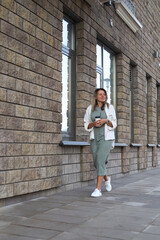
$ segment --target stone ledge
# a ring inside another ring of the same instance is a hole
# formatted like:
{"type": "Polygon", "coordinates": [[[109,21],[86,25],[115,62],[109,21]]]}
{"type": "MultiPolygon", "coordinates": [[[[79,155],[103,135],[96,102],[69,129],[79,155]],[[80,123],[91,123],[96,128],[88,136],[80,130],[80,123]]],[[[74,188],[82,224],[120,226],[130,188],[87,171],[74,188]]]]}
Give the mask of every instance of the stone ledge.
{"type": "Polygon", "coordinates": [[[135,147],[142,147],[142,144],[132,143],[131,142],[130,146],[135,147]]]}
{"type": "Polygon", "coordinates": [[[147,144],[147,147],[156,147],[156,144],[147,144]]]}
{"type": "MultiPolygon", "coordinates": [[[[90,143],[86,142],[74,141],[63,141],[63,140],[58,144],[61,146],[90,146],[90,143]]],[[[115,143],[115,147],[127,147],[128,145],[129,144],[123,143],[115,143]]]]}
{"type": "Polygon", "coordinates": [[[127,147],[128,145],[129,144],[123,143],[115,143],[115,147],[127,147]]]}
{"type": "Polygon", "coordinates": [[[89,146],[91,145],[87,142],[73,141],[62,141],[58,144],[61,146],[89,146]]]}

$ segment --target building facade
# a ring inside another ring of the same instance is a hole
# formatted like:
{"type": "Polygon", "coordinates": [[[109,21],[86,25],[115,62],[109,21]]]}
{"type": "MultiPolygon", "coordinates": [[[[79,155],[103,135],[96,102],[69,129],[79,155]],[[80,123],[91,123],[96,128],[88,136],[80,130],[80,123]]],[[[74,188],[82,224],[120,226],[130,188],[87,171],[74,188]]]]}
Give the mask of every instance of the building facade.
{"type": "Polygon", "coordinates": [[[110,155],[106,172],[113,177],[119,177],[160,166],[160,64],[160,40],[159,36],[160,30],[160,0],[146,1],[119,0],[115,1],[87,0],[0,0],[0,6],[0,200],[1,206],[14,202],[53,193],[57,191],[63,191],[89,185],[95,181],[95,170],[93,166],[89,143],[89,137],[83,126],[83,119],[86,107],[90,104],[95,87],[104,87],[108,94],[108,101],[115,106],[118,122],[118,126],[116,130],[116,144],[110,155]]]}

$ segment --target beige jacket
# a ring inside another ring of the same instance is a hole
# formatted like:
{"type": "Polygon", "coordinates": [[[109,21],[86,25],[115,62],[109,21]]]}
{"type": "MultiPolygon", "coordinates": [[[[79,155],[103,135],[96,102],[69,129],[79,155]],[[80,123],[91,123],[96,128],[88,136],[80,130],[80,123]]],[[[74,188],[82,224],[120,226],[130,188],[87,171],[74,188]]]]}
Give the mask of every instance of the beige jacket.
{"type": "MultiPolygon", "coordinates": [[[[105,110],[107,118],[108,119],[112,122],[113,128],[109,127],[106,123],[105,126],[104,130],[105,129],[104,137],[105,135],[105,140],[113,140],[113,142],[112,149],[114,146],[115,139],[115,135],[114,131],[117,126],[117,120],[115,110],[113,106],[114,105],[109,104],[109,109],[106,104],[105,109],[105,110]]],[[[85,130],[89,132],[90,134],[90,140],[93,140],[94,138],[94,127],[89,129],[88,130],[88,125],[92,122],[91,117],[91,106],[92,108],[91,104],[86,110],[86,112],[84,118],[84,126],[85,130]]]]}

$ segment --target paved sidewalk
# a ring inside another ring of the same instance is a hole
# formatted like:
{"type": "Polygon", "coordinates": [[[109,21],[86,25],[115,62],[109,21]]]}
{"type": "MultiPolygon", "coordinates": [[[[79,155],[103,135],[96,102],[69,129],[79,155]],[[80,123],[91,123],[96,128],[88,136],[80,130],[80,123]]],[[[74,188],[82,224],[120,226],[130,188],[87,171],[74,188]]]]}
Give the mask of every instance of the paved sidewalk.
{"type": "Polygon", "coordinates": [[[113,191],[108,193],[103,190],[103,196],[100,198],[91,198],[89,194],[93,191],[94,186],[56,194],[51,196],[28,201],[23,203],[0,208],[0,239],[5,240],[88,240],[160,240],[160,168],[159,168],[153,170],[145,171],[141,173],[128,176],[118,179],[112,181],[113,191]]]}

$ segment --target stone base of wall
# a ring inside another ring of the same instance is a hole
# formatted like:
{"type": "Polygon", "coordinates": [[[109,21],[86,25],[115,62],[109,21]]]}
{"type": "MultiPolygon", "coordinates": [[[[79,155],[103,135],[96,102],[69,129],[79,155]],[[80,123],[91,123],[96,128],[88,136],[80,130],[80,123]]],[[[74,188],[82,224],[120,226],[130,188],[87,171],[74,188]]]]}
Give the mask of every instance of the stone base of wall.
{"type": "Polygon", "coordinates": [[[8,206],[8,205],[21,203],[22,202],[34,199],[41,198],[48,196],[50,196],[57,193],[71,190],[75,189],[89,186],[95,184],[95,180],[90,180],[92,181],[82,182],[78,182],[65,185],[61,187],[56,188],[42,191],[40,191],[33,193],[26,194],[18,196],[2,199],[0,199],[0,207],[8,206]]]}

